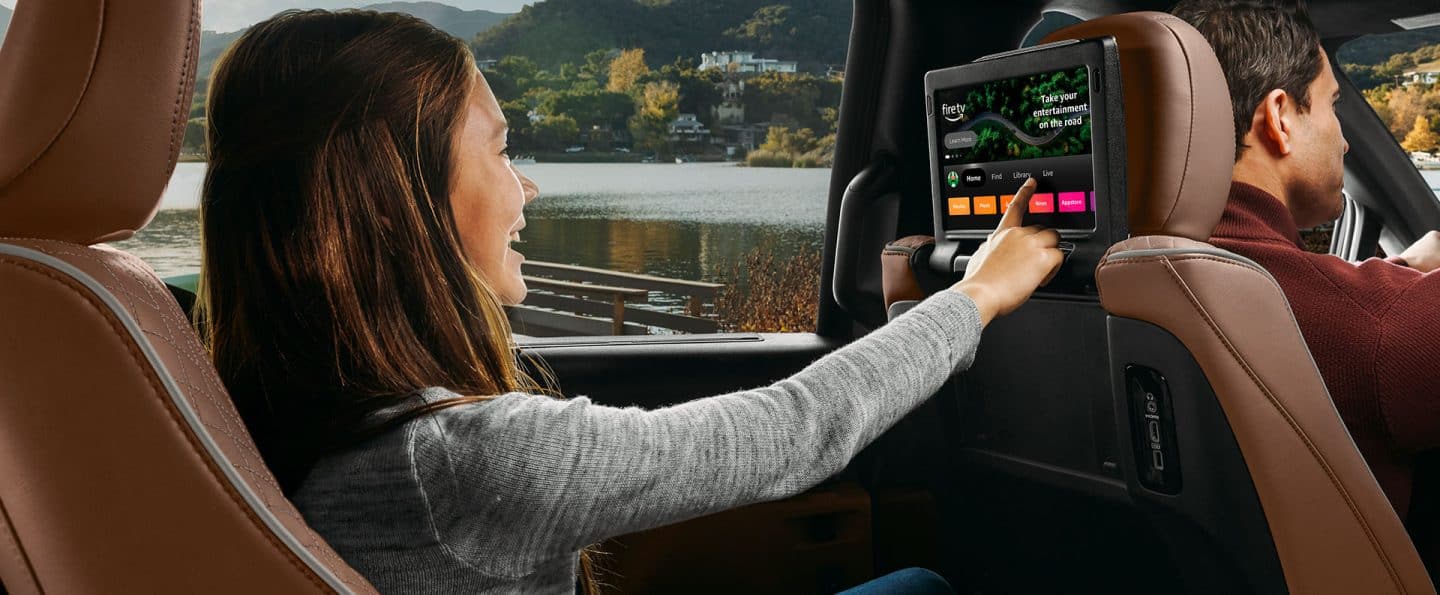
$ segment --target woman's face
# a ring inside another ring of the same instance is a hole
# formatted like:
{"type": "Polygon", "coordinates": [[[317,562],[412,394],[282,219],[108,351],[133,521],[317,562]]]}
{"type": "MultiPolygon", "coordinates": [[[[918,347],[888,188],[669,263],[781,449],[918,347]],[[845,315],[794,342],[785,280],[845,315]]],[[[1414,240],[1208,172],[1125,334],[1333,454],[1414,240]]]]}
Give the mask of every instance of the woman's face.
{"type": "Polygon", "coordinates": [[[513,167],[506,151],[507,124],[498,102],[482,76],[477,72],[474,78],[463,120],[453,144],[455,163],[450,200],[466,257],[506,305],[518,304],[525,298],[527,289],[521,275],[522,255],[511,248],[511,242],[519,240],[519,232],[526,226],[522,208],[539,194],[536,185],[513,167]]]}

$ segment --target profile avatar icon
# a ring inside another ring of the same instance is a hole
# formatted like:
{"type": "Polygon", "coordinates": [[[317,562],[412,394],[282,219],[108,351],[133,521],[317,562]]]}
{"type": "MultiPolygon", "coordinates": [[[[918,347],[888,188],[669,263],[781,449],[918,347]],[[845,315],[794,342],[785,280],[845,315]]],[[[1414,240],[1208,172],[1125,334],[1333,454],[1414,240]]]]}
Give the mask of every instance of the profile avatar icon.
{"type": "Polygon", "coordinates": [[[957,171],[950,171],[946,177],[948,185],[952,188],[958,187],[960,177],[957,171]]]}

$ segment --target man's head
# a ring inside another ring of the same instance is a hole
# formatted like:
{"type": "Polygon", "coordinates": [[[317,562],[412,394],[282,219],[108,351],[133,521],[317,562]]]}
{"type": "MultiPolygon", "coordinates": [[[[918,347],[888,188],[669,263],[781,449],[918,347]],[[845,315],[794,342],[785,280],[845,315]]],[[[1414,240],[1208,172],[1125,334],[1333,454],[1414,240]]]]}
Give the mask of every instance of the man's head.
{"type": "Polygon", "coordinates": [[[1311,227],[1338,217],[1342,207],[1343,157],[1348,149],[1333,107],[1339,96],[1339,86],[1302,2],[1294,0],[1182,0],[1171,12],[1194,26],[1211,43],[1228,81],[1235,121],[1237,148],[1235,178],[1270,191],[1287,204],[1299,228],[1311,227]]]}

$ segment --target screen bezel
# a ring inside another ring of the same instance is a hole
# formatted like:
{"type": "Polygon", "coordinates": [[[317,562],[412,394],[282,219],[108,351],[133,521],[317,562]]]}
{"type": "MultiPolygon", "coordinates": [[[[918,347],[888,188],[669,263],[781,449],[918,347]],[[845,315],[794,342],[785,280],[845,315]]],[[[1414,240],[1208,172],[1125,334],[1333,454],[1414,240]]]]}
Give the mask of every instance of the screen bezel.
{"type": "Polygon", "coordinates": [[[1096,234],[1111,194],[1110,184],[1101,183],[1110,172],[1109,107],[1105,90],[1106,66],[1105,45],[1099,40],[1066,41],[984,57],[972,63],[928,72],[925,76],[926,119],[935,237],[950,239],[986,238],[992,231],[987,229],[946,229],[945,195],[940,175],[942,168],[935,110],[935,92],[942,90],[1084,66],[1088,72],[1091,113],[1091,143],[1090,152],[1093,190],[1095,194],[1094,225],[1087,229],[1057,229],[1063,238],[1087,238],[1096,234]]]}

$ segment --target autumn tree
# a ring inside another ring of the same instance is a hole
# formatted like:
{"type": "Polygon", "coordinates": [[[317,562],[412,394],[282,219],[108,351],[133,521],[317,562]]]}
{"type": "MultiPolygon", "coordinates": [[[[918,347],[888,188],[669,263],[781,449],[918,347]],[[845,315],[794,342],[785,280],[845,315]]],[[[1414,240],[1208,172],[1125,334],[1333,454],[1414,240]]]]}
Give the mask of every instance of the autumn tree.
{"type": "Polygon", "coordinates": [[[629,93],[634,89],[638,80],[650,71],[645,62],[644,49],[637,48],[623,51],[609,63],[607,90],[614,92],[629,93]]]}
{"type": "Polygon", "coordinates": [[[1411,128],[1416,118],[1424,116],[1427,111],[1422,90],[1419,85],[1396,87],[1389,92],[1388,107],[1390,115],[1389,128],[1393,135],[1398,138],[1411,128]]]}
{"type": "MultiPolygon", "coordinates": [[[[666,81],[645,83],[637,100],[635,116],[630,120],[630,130],[637,144],[644,148],[664,154],[670,152],[669,125],[678,117],[679,89],[677,84],[666,81]]],[[[612,64],[612,82],[614,79],[614,72],[612,64]]]]}
{"type": "Polygon", "coordinates": [[[1431,151],[1440,145],[1440,134],[1436,133],[1429,120],[1423,116],[1416,116],[1413,126],[1401,144],[1406,151],[1431,151]]]}

